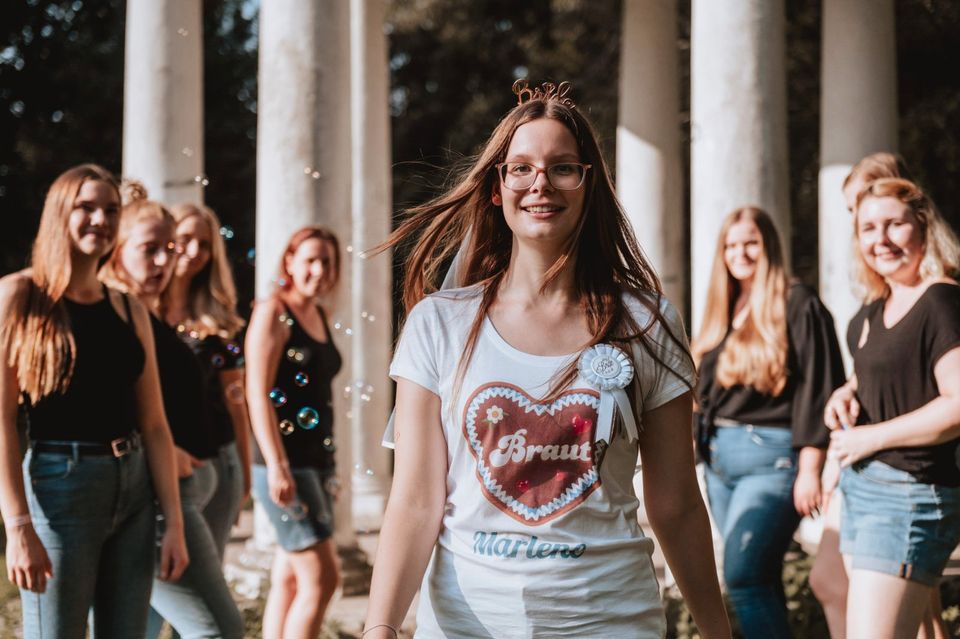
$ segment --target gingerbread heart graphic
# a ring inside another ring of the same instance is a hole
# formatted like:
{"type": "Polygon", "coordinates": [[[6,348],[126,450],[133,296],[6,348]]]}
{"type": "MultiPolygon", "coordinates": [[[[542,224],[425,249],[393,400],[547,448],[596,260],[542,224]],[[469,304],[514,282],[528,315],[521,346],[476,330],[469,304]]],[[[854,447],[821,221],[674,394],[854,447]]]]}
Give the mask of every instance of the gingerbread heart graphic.
{"type": "Polygon", "coordinates": [[[477,474],[484,494],[493,505],[519,522],[529,525],[540,525],[573,509],[601,484],[594,462],[593,436],[600,402],[598,393],[587,388],[566,391],[550,404],[539,403],[518,387],[505,383],[495,382],[479,387],[468,399],[464,414],[464,434],[477,461],[477,474]]]}

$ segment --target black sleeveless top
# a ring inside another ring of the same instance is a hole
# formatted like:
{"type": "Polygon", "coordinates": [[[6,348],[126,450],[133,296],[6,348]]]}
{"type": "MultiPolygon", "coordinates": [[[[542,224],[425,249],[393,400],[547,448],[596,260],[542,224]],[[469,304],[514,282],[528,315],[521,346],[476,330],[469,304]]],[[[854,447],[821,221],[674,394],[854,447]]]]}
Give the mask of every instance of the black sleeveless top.
{"type": "MultiPolygon", "coordinates": [[[[30,439],[92,442],[106,444],[115,439],[128,435],[138,427],[138,419],[135,387],[145,365],[144,349],[133,327],[116,313],[105,289],[104,298],[90,305],[74,302],[64,297],[62,301],[68,316],[76,347],[76,357],[72,378],[66,391],[41,398],[34,406],[27,403],[30,439]]],[[[123,297],[129,319],[129,301],[123,297]]]]}
{"type": "Polygon", "coordinates": [[[204,338],[178,328],[177,333],[195,355],[202,371],[202,380],[203,394],[208,422],[208,432],[213,445],[218,449],[235,441],[236,437],[232,418],[226,403],[225,390],[220,379],[220,371],[238,368],[244,366],[238,342],[226,342],[217,335],[210,335],[204,338]]]}
{"type": "MultiPolygon", "coordinates": [[[[333,436],[332,380],[342,367],[342,358],[332,341],[331,332],[321,308],[320,313],[328,338],[326,342],[320,342],[309,336],[286,306],[282,318],[291,328],[290,336],[283,349],[271,395],[282,433],[281,438],[291,467],[302,467],[316,468],[322,471],[331,471],[335,468],[334,453],[336,448],[333,436]]],[[[257,464],[265,464],[260,448],[255,446],[254,459],[257,464]]]]}
{"type": "Polygon", "coordinates": [[[165,411],[175,444],[192,455],[200,459],[209,459],[216,455],[217,449],[212,440],[204,393],[204,382],[203,371],[197,358],[192,351],[177,335],[174,329],[156,317],[151,315],[157,361],[165,411]]]}

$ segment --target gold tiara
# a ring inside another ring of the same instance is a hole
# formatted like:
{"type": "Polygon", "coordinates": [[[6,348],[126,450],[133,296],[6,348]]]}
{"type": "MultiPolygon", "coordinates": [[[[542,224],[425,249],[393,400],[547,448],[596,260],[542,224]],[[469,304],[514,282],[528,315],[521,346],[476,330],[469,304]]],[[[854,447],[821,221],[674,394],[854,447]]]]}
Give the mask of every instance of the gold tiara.
{"type": "Polygon", "coordinates": [[[575,103],[567,96],[573,88],[570,82],[564,81],[558,85],[551,82],[543,82],[540,87],[530,88],[527,79],[518,79],[513,83],[512,90],[515,95],[517,95],[519,105],[532,100],[540,100],[545,101],[554,100],[565,106],[572,108],[576,108],[575,103]]]}

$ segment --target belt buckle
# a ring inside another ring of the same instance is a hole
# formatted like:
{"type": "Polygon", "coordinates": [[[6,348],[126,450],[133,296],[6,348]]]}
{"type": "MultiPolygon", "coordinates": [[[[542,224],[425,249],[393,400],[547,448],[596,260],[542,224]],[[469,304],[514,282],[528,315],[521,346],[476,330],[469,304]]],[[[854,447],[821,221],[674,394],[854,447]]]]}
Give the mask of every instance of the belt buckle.
{"type": "Polygon", "coordinates": [[[129,454],[133,449],[133,445],[131,439],[125,437],[112,440],[110,444],[114,458],[121,458],[129,454]]]}

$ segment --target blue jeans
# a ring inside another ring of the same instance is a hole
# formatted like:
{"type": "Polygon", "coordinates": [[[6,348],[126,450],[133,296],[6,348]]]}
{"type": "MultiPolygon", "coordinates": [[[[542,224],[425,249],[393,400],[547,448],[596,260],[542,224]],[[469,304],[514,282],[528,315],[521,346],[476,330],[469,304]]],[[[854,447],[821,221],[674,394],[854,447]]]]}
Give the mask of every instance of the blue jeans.
{"type": "Polygon", "coordinates": [[[707,490],[711,511],[724,540],[723,567],[724,581],[743,633],[747,638],[788,639],[792,637],[788,623],[782,579],[783,559],[800,518],[793,505],[792,493],[797,471],[797,455],[792,448],[790,429],[745,425],[738,427],[719,427],[709,441],[711,461],[706,469],[707,490]]]}
{"type": "Polygon", "coordinates": [[[229,540],[232,527],[236,521],[242,506],[243,492],[243,471],[235,441],[220,447],[217,456],[210,460],[217,474],[217,483],[213,494],[202,511],[213,537],[219,558],[222,563],[226,546],[229,540]]]}
{"type": "Polygon", "coordinates": [[[145,630],[153,575],[155,514],[153,490],[143,452],[136,450],[121,458],[43,452],[35,453],[31,448],[23,462],[24,483],[30,512],[38,535],[52,562],[54,575],[43,594],[22,591],[23,635],[26,639],[84,639],[89,611],[93,611],[93,635],[97,637],[142,637],[145,630]]]}
{"type": "Polygon", "coordinates": [[[180,479],[180,491],[186,541],[191,562],[179,581],[168,582],[155,579],[149,605],[153,608],[146,636],[152,638],[158,636],[165,618],[181,638],[186,639],[210,638],[243,639],[244,623],[224,578],[214,538],[201,512],[215,491],[217,478],[211,462],[194,469],[192,476],[180,479]]]}

